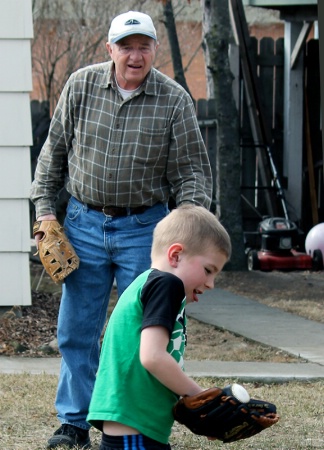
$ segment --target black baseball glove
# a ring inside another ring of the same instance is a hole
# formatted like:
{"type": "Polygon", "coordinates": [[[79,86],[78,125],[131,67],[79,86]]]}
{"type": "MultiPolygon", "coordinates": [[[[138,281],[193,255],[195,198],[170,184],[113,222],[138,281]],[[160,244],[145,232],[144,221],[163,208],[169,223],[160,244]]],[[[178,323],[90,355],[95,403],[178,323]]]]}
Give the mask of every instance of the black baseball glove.
{"type": "Polygon", "coordinates": [[[216,387],[206,390],[199,394],[192,396],[183,397],[177,402],[173,409],[174,418],[180,423],[184,425],[196,434],[218,439],[225,443],[233,442],[241,439],[245,439],[250,437],[277,423],[279,418],[274,404],[261,400],[251,399],[246,390],[238,384],[234,384],[223,389],[216,387]]]}

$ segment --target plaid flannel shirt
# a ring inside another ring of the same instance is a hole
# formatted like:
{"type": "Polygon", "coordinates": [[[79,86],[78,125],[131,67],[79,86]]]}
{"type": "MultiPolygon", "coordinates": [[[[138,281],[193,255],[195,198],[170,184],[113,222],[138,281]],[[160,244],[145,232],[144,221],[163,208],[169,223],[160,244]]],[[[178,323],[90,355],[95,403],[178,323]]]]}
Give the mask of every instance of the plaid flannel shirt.
{"type": "Polygon", "coordinates": [[[153,205],[158,202],[167,203],[171,194],[178,205],[183,202],[192,202],[210,208],[212,185],[211,171],[207,152],[199,128],[194,107],[190,96],[177,83],[153,68],[139,90],[126,100],[122,99],[114,82],[112,61],[81,68],[71,75],[63,90],[53,116],[48,136],[39,156],[31,191],[31,200],[36,204],[36,217],[55,212],[55,203],[59,192],[64,185],[69,193],[83,203],[98,205],[128,206],[153,205]]]}

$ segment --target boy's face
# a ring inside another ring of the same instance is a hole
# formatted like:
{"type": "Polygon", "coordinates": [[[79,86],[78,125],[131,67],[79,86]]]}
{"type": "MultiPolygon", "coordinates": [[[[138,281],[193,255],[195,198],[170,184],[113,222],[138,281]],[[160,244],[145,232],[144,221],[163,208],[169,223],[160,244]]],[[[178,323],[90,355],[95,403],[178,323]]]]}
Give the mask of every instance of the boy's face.
{"type": "Polygon", "coordinates": [[[174,273],[176,275],[183,281],[185,289],[187,303],[198,302],[198,296],[203,293],[206,289],[210,289],[214,288],[215,279],[216,275],[220,272],[227,261],[227,257],[216,248],[214,250],[210,249],[203,254],[192,256],[186,254],[186,252],[179,252],[177,258],[178,258],[174,273]]]}

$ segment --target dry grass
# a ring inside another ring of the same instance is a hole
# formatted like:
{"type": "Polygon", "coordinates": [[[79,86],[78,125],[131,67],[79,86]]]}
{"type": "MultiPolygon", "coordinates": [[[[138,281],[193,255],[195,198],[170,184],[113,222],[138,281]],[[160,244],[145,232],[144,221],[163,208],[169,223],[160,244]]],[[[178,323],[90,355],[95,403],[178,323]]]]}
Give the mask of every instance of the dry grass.
{"type": "MultiPolygon", "coordinates": [[[[296,301],[293,299],[274,299],[268,298],[263,301],[259,299],[258,301],[267,305],[271,307],[275,307],[287,312],[298,315],[307,319],[313,320],[319,322],[324,323],[324,304],[317,301],[306,298],[303,300],[296,301]]],[[[319,292],[319,296],[321,295],[319,292]]]]}
{"type": "MultiPolygon", "coordinates": [[[[324,381],[314,382],[291,382],[283,384],[244,384],[252,397],[264,399],[276,404],[281,418],[278,424],[252,438],[225,446],[229,450],[285,450],[324,449],[324,381]]],[[[0,450],[44,450],[47,440],[59,425],[53,403],[57,385],[57,377],[46,375],[0,375],[0,450]]],[[[324,322],[323,300],[316,298],[321,290],[315,282],[323,283],[323,275],[304,275],[304,290],[295,282],[301,277],[289,274],[231,273],[221,278],[219,287],[228,289],[245,296],[304,316],[309,316],[324,322]]],[[[297,359],[278,350],[247,341],[243,338],[189,318],[188,325],[188,345],[185,359],[213,359],[237,361],[260,361],[291,362],[297,359]]],[[[175,424],[170,441],[174,450],[208,450],[224,448],[224,443],[217,441],[210,442],[205,438],[196,436],[179,424],[175,424]]],[[[216,385],[221,387],[236,380],[226,380],[214,378],[197,378],[198,383],[207,388],[216,385]]],[[[91,429],[93,450],[99,450],[100,432],[91,429]]],[[[47,281],[46,292],[52,287],[47,281]]]]}
{"type": "MultiPolygon", "coordinates": [[[[300,382],[291,382],[284,384],[243,384],[252,397],[264,399],[275,403],[281,418],[278,424],[249,439],[226,445],[227,450],[277,450],[324,449],[324,381],[312,383],[300,382]]],[[[0,450],[39,450],[45,448],[46,442],[58,425],[53,404],[58,377],[46,375],[6,375],[0,374],[0,450]]],[[[224,444],[219,441],[210,442],[205,438],[196,436],[179,424],[175,424],[173,430],[170,442],[174,450],[207,450],[224,448],[224,444]]],[[[214,378],[197,378],[198,383],[207,388],[214,385],[223,386],[236,380],[222,380],[214,378]]],[[[99,450],[100,434],[97,430],[91,430],[91,437],[93,445],[93,450],[99,450]]]]}

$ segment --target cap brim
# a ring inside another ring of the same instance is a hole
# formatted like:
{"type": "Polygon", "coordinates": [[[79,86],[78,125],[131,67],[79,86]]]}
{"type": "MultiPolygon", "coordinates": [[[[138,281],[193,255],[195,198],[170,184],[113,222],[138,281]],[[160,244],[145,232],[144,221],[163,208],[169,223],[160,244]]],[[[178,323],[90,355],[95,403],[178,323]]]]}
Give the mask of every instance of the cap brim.
{"type": "Polygon", "coordinates": [[[126,32],[122,34],[117,37],[110,40],[111,43],[115,43],[128,36],[137,34],[144,35],[145,35],[155,40],[157,39],[156,36],[151,33],[147,32],[149,33],[134,31],[130,31],[132,32],[126,32]]]}

